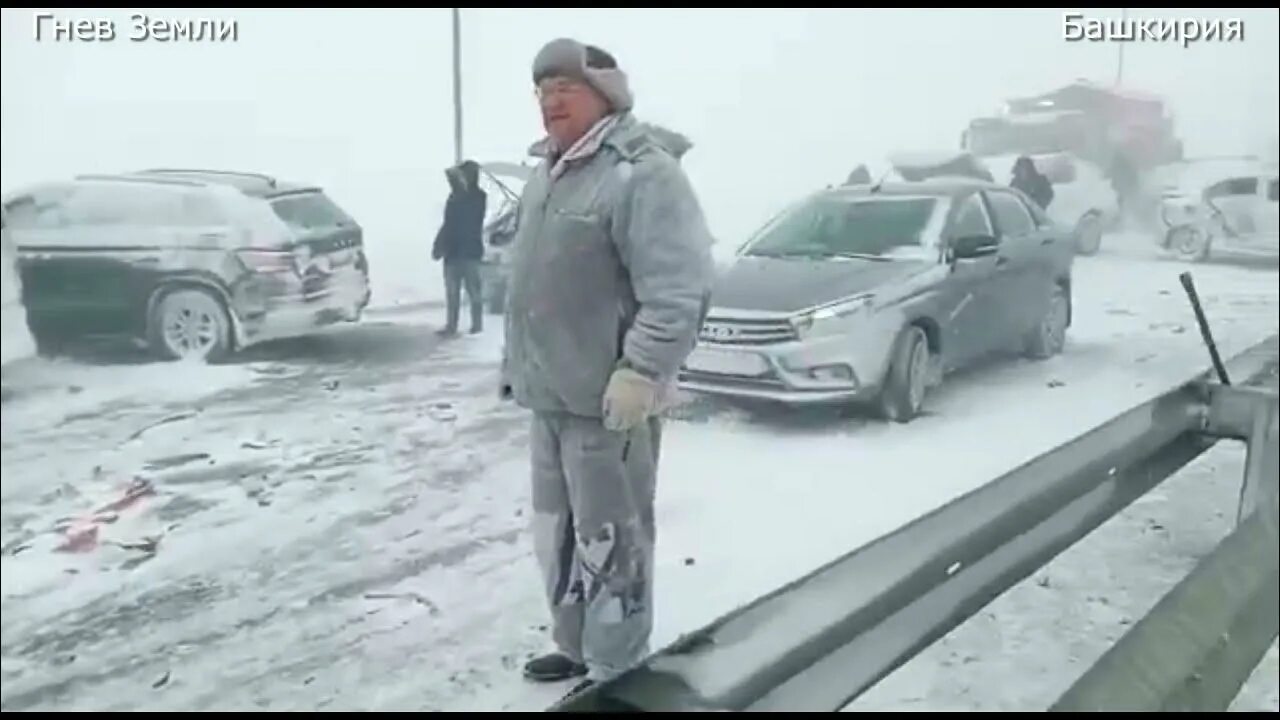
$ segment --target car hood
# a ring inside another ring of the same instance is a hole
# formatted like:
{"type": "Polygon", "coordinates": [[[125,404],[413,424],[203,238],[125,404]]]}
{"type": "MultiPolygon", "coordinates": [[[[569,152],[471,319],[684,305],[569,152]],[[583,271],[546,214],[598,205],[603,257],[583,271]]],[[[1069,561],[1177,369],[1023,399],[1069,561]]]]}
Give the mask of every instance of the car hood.
{"type": "Polygon", "coordinates": [[[933,264],[919,260],[896,259],[888,262],[853,259],[826,259],[780,258],[741,256],[717,278],[713,294],[713,305],[718,308],[760,311],[794,312],[836,301],[850,296],[874,291],[883,286],[927,270],[933,264]]]}

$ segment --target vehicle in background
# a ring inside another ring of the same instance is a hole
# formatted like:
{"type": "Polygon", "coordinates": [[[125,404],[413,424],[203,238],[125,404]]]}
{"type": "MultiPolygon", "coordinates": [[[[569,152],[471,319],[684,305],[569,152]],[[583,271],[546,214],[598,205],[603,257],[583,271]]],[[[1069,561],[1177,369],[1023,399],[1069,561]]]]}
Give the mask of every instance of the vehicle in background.
{"type": "Polygon", "coordinates": [[[1123,155],[1140,173],[1182,159],[1182,143],[1176,136],[1174,119],[1165,101],[1157,95],[1105,86],[1085,80],[1079,80],[1058,89],[1038,95],[1009,99],[998,114],[973,119],[965,130],[961,146],[981,157],[1002,155],[1067,153],[1102,168],[1110,168],[1118,155],[1123,155]]]}
{"type": "Polygon", "coordinates": [[[485,253],[480,266],[482,292],[487,312],[501,315],[505,310],[508,275],[510,243],[514,238],[517,225],[519,200],[523,186],[533,172],[533,167],[503,161],[481,164],[481,186],[487,196],[487,207],[483,233],[485,253]]]}
{"type": "MultiPolygon", "coordinates": [[[[1052,184],[1054,196],[1045,212],[1054,221],[1073,231],[1077,252],[1083,255],[1094,255],[1100,250],[1103,234],[1115,228],[1121,223],[1119,202],[1114,188],[1101,168],[1088,161],[1063,153],[1028,155],[1036,167],[1052,184]]],[[[982,162],[990,169],[997,182],[1010,183],[1018,155],[1001,155],[982,158],[982,162]]]]}
{"type": "Polygon", "coordinates": [[[1215,254],[1280,258],[1280,175],[1274,162],[1265,163],[1252,158],[1210,160],[1184,163],[1166,175],[1159,212],[1163,231],[1157,236],[1160,247],[1186,260],[1205,261],[1215,254]]]}
{"type": "Polygon", "coordinates": [[[1102,234],[1128,222],[1146,225],[1158,203],[1158,195],[1150,192],[1144,178],[1159,167],[1182,159],[1182,143],[1176,136],[1174,119],[1166,102],[1160,96],[1080,80],[1044,94],[1010,99],[998,114],[972,119],[962,136],[961,147],[982,159],[995,171],[997,182],[1008,182],[1013,161],[1020,155],[1030,156],[1054,184],[1055,199],[1047,211],[1051,218],[1076,229],[1079,253],[1092,255],[1100,249],[1102,234]]]}
{"type": "Polygon", "coordinates": [[[327,325],[358,320],[370,299],[369,267],[363,250],[363,228],[316,186],[282,182],[266,175],[206,170],[157,169],[117,175],[89,175],[25,188],[5,198],[3,204],[18,253],[23,298],[33,334],[42,352],[54,352],[68,340],[91,336],[127,337],[142,342],[159,358],[216,360],[262,341],[307,334],[327,325]]]}
{"type": "Polygon", "coordinates": [[[848,185],[815,193],[775,217],[739,249],[736,259],[714,286],[710,308],[696,347],[680,372],[680,386],[690,392],[801,405],[816,403],[873,404],[886,418],[905,423],[923,412],[928,391],[948,374],[1010,347],[1038,359],[1061,352],[1072,317],[1071,277],[1074,255],[1072,237],[1019,192],[1002,185],[964,178],[938,178],[919,181],[848,185]]]}
{"type": "MultiPolygon", "coordinates": [[[[1054,197],[1045,213],[1050,219],[1071,231],[1079,254],[1091,255],[1099,251],[1103,233],[1117,223],[1119,212],[1115,191],[1100,169],[1088,162],[1074,158],[1064,152],[1030,156],[1037,168],[1053,185],[1054,197]]],[[[911,182],[935,178],[964,177],[1007,185],[1012,179],[1012,169],[1018,155],[1003,155],[980,158],[968,151],[944,151],[900,153],[889,156],[890,171],[883,177],[895,181],[911,182]]]]}
{"type": "Polygon", "coordinates": [[[22,287],[17,264],[17,252],[8,225],[7,216],[0,210],[0,244],[3,256],[3,296],[0,314],[2,321],[3,341],[0,345],[3,355],[0,365],[7,365],[13,361],[36,356],[36,345],[28,327],[25,307],[22,300],[22,287]]]}
{"type": "Polygon", "coordinates": [[[946,151],[899,152],[890,156],[889,161],[892,171],[890,179],[906,182],[916,182],[935,178],[956,177],[963,177],[990,182],[996,181],[988,168],[970,152],[948,150],[946,151]]]}

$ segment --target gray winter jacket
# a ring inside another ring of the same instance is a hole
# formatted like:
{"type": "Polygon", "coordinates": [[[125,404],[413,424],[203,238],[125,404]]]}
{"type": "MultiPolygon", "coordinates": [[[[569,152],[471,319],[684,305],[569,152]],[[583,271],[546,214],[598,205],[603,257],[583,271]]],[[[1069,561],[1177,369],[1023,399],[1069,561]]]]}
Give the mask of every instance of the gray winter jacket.
{"type": "Polygon", "coordinates": [[[600,417],[603,394],[611,374],[621,362],[662,383],[671,383],[696,341],[712,283],[711,237],[696,196],[677,159],[689,145],[682,136],[638,122],[628,113],[590,143],[571,152],[558,173],[552,171],[556,160],[545,156],[545,142],[534,146],[533,154],[545,157],[522,192],[518,231],[513,242],[502,371],[517,404],[536,411],[566,411],[580,416],[600,417]]]}

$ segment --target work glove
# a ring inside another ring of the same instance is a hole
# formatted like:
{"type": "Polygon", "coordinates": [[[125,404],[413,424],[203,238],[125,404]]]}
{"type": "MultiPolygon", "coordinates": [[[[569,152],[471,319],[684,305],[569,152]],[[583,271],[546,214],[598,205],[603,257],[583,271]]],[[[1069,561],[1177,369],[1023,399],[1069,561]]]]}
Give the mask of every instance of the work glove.
{"type": "Polygon", "coordinates": [[[615,370],[611,376],[604,393],[602,406],[603,414],[603,423],[606,429],[617,432],[626,432],[645,421],[656,411],[660,388],[656,382],[629,368],[622,367],[615,370]]]}

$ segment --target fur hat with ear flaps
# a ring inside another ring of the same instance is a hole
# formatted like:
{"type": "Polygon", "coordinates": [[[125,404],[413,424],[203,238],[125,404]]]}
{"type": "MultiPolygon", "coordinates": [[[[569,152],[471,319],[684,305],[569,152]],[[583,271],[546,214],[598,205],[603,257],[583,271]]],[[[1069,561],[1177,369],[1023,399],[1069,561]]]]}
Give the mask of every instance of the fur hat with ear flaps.
{"type": "Polygon", "coordinates": [[[567,38],[559,38],[548,43],[538,52],[533,63],[532,74],[535,85],[547,77],[562,76],[584,81],[608,101],[614,112],[623,112],[631,110],[634,104],[627,77],[610,54],[600,48],[567,38]]]}

